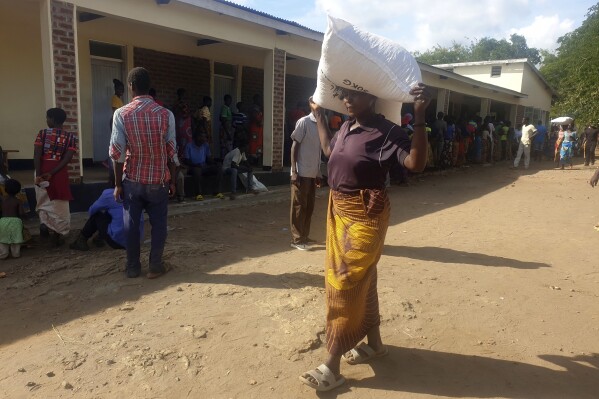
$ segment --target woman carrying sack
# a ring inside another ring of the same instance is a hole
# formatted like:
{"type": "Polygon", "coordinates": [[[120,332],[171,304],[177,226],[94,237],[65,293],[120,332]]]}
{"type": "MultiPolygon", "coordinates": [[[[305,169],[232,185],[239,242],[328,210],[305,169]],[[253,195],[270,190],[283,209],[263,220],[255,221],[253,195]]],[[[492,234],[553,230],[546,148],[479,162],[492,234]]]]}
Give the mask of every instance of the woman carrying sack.
{"type": "Polygon", "coordinates": [[[316,119],[322,151],[329,157],[328,178],[331,189],[327,217],[326,257],[325,276],[327,318],[326,323],[326,342],[329,355],[327,360],[315,369],[303,373],[299,378],[303,383],[319,391],[328,391],[343,384],[345,380],[340,373],[341,358],[351,365],[367,362],[388,353],[381,340],[377,285],[377,265],[382,252],[390,214],[390,206],[385,183],[390,168],[397,165],[414,172],[421,172],[426,166],[428,142],[425,126],[425,112],[431,98],[422,82],[420,70],[412,55],[396,43],[361,30],[345,21],[329,17],[329,25],[323,43],[316,91],[309,104],[316,119]],[[331,135],[324,113],[325,108],[348,114],[350,118],[335,135],[331,135]],[[401,120],[402,102],[414,102],[413,136],[411,142],[406,130],[397,125],[401,120]],[[359,343],[366,336],[367,343],[359,343]]]}

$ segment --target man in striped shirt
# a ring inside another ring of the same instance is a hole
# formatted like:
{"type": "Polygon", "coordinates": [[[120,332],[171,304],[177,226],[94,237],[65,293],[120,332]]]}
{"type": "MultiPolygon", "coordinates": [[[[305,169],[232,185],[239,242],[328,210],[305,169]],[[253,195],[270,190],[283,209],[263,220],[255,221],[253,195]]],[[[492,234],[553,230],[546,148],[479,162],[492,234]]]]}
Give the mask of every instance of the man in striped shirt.
{"type": "Polygon", "coordinates": [[[116,110],[113,117],[113,125],[109,153],[114,163],[115,177],[115,185],[114,196],[117,201],[124,201],[124,225],[127,244],[127,256],[126,275],[130,278],[138,277],[141,273],[140,254],[140,218],[144,209],[148,214],[151,227],[151,248],[149,260],[149,272],[146,276],[151,279],[159,277],[166,272],[162,257],[167,234],[167,220],[169,191],[172,196],[175,192],[174,178],[175,174],[175,166],[179,162],[176,154],[175,121],[172,112],[157,104],[148,94],[150,87],[150,78],[147,69],[138,67],[130,71],[126,81],[134,99],[128,104],[116,110]]]}

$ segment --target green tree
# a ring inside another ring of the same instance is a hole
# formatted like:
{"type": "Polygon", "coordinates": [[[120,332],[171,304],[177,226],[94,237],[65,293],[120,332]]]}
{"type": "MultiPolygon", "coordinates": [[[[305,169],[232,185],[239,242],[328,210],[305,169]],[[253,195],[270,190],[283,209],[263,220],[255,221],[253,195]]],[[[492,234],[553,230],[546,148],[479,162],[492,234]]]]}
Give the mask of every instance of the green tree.
{"type": "Polygon", "coordinates": [[[468,45],[464,45],[454,42],[449,47],[445,47],[438,45],[422,53],[416,53],[415,56],[420,61],[429,64],[439,64],[465,62],[484,61],[510,59],[526,58],[534,64],[537,64],[541,62],[540,50],[533,48],[529,48],[524,37],[516,34],[512,34],[509,41],[505,39],[498,40],[493,38],[485,37],[480,39],[476,39],[468,45]]]}
{"type": "Polygon", "coordinates": [[[428,50],[423,53],[416,52],[415,55],[418,60],[431,65],[434,64],[440,64],[464,62],[470,61],[470,48],[454,41],[449,47],[443,47],[438,45],[429,50],[428,50]]]}
{"type": "Polygon", "coordinates": [[[566,115],[574,117],[580,126],[590,123],[599,123],[599,2],[589,9],[585,20],[579,28],[563,36],[558,39],[559,46],[556,53],[545,55],[541,72],[546,79],[556,90],[558,95],[552,108],[552,114],[557,116],[566,115]]]}

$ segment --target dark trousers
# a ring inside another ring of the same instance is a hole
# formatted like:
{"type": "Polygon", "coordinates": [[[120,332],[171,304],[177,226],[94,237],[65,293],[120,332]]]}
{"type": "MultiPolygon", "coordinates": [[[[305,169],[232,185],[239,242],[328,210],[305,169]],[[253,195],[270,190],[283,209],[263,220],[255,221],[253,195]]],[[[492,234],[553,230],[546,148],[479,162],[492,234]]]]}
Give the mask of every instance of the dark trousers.
{"type": "Polygon", "coordinates": [[[124,249],[121,245],[117,243],[112,239],[108,233],[108,228],[112,220],[111,216],[108,212],[104,211],[99,211],[92,215],[87,221],[81,231],[81,233],[86,239],[90,239],[97,231],[100,238],[107,242],[110,247],[114,249],[124,249]]]}
{"type": "Polygon", "coordinates": [[[216,176],[217,180],[216,182],[216,186],[213,191],[214,195],[222,190],[222,179],[223,173],[221,165],[206,165],[202,167],[196,166],[189,167],[189,174],[193,176],[194,188],[194,196],[203,194],[202,188],[203,178],[207,176],[216,176]]]}
{"type": "Polygon", "coordinates": [[[301,243],[305,243],[309,236],[311,220],[314,208],[316,183],[316,178],[311,178],[298,176],[296,182],[291,184],[291,208],[290,215],[292,242],[297,244],[301,243]]]}
{"type": "Polygon", "coordinates": [[[247,173],[247,181],[248,183],[246,192],[252,189],[253,174],[252,169],[242,165],[240,165],[236,168],[227,168],[223,173],[230,176],[231,193],[235,194],[237,191],[237,179],[239,173],[247,173]]]}
{"type": "Polygon", "coordinates": [[[584,154],[585,162],[584,160],[585,165],[594,164],[595,162],[595,152],[597,144],[597,142],[595,141],[587,141],[584,146],[584,154]]]}
{"type": "Polygon", "coordinates": [[[164,267],[162,263],[162,257],[167,234],[167,222],[169,191],[169,187],[165,184],[150,185],[124,180],[123,185],[124,207],[124,226],[127,242],[127,270],[136,273],[141,271],[140,254],[140,221],[143,210],[147,212],[151,226],[151,248],[149,260],[149,271],[157,273],[164,272],[164,267]]]}

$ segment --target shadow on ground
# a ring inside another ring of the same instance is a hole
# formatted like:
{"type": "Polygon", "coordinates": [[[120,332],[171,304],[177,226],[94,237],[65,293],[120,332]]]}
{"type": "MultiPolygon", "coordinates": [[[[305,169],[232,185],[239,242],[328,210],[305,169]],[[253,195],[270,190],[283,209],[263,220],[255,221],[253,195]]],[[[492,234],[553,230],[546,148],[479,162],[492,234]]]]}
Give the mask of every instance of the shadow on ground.
{"type": "MultiPolygon", "coordinates": [[[[542,398],[547,399],[568,398],[587,399],[596,398],[599,378],[599,354],[572,357],[562,356],[539,356],[548,363],[543,366],[479,356],[472,356],[413,348],[404,348],[389,346],[389,355],[367,365],[361,365],[353,367],[372,367],[375,376],[359,380],[349,379],[344,387],[337,392],[320,394],[320,398],[334,398],[348,389],[367,389],[375,391],[413,393],[456,398],[465,397],[490,398],[498,397],[507,398],[542,398]]],[[[376,397],[376,392],[372,392],[372,397],[376,397]]]]}
{"type": "Polygon", "coordinates": [[[440,263],[459,264],[465,264],[496,267],[505,267],[523,269],[536,269],[550,266],[549,264],[538,262],[527,262],[514,259],[497,256],[492,256],[480,253],[460,251],[446,248],[425,246],[426,247],[415,247],[401,246],[385,245],[382,255],[407,258],[440,263]]]}

